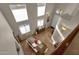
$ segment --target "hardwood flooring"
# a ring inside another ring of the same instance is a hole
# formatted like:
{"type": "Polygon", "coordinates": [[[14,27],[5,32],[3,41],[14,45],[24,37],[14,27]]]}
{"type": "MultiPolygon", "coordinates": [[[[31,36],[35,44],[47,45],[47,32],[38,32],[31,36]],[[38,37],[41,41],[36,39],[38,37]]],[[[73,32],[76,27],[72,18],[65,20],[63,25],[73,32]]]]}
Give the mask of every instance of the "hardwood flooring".
{"type": "MultiPolygon", "coordinates": [[[[44,30],[46,31],[43,31],[40,33],[36,35],[43,43],[47,45],[48,49],[48,51],[44,54],[48,55],[52,53],[55,49],[53,45],[52,44],[51,36],[52,30],[51,28],[47,28],[47,29],[44,30]]],[[[32,49],[27,43],[25,40],[21,42],[21,45],[23,49],[25,55],[36,55],[36,54],[32,49]]]]}

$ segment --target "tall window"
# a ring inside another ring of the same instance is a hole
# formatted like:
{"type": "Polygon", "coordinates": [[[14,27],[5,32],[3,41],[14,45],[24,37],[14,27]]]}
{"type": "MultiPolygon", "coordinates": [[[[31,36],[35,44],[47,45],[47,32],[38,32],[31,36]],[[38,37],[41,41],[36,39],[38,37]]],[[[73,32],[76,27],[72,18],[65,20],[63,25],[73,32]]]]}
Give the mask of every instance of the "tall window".
{"type": "Polygon", "coordinates": [[[23,21],[28,20],[28,16],[27,11],[26,4],[14,4],[10,5],[10,8],[12,12],[16,22],[19,24],[20,24],[19,21],[20,23],[21,21],[21,25],[19,25],[19,29],[21,33],[21,34],[25,34],[29,32],[30,32],[30,27],[28,23],[28,25],[23,23],[22,22],[23,21]]]}
{"type": "Polygon", "coordinates": [[[28,18],[26,6],[21,5],[23,6],[19,5],[21,6],[13,5],[15,6],[11,6],[11,10],[13,14],[16,21],[17,22],[19,22],[23,21],[28,20],[28,18]],[[14,7],[15,7],[15,8],[14,9],[14,7]]]}
{"type": "Polygon", "coordinates": [[[30,26],[28,25],[23,25],[21,26],[20,27],[20,32],[23,34],[30,32],[30,26]]]}
{"type": "Polygon", "coordinates": [[[38,4],[37,11],[37,16],[43,16],[45,13],[45,9],[46,5],[44,4],[40,4],[42,3],[38,4]]]}
{"type": "Polygon", "coordinates": [[[22,8],[24,9],[16,9],[12,10],[13,14],[15,18],[16,22],[20,22],[25,20],[29,20],[28,19],[26,8],[22,8]]]}
{"type": "Polygon", "coordinates": [[[40,18],[37,22],[37,26],[39,27],[43,26],[44,22],[44,20],[40,20],[40,18]]]}

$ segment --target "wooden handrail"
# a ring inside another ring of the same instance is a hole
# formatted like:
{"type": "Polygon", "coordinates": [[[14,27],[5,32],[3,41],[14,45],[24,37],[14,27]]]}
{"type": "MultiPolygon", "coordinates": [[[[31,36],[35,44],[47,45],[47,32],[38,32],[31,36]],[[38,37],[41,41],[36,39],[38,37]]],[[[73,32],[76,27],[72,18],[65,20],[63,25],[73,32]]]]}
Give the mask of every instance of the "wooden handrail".
{"type": "Polygon", "coordinates": [[[69,35],[64,41],[60,43],[60,44],[56,49],[54,52],[53,51],[51,55],[62,55],[68,47],[72,41],[73,39],[76,35],[79,30],[79,24],[69,35]]]}

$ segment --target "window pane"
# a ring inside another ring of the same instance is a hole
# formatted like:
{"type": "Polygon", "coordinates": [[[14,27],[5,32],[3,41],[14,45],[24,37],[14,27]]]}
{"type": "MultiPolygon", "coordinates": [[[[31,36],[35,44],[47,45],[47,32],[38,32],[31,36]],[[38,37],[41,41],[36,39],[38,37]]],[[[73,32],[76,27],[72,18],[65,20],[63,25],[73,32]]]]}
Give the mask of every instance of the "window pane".
{"type": "Polygon", "coordinates": [[[36,15],[41,16],[45,14],[45,6],[39,6],[37,10],[39,11],[37,12],[38,14],[36,15]]]}
{"type": "Polygon", "coordinates": [[[30,26],[28,25],[22,25],[24,26],[20,26],[20,30],[22,34],[24,34],[30,32],[30,26]]]}
{"type": "Polygon", "coordinates": [[[13,9],[12,12],[15,18],[16,22],[20,22],[26,20],[28,20],[28,17],[26,8],[21,8],[23,9],[13,9]]]}
{"type": "Polygon", "coordinates": [[[26,33],[29,32],[30,32],[30,26],[28,25],[25,26],[26,33]]]}
{"type": "Polygon", "coordinates": [[[26,27],[22,26],[20,27],[20,31],[23,35],[24,34],[26,33],[25,28],[26,27]]]}
{"type": "Polygon", "coordinates": [[[44,20],[38,20],[37,25],[38,26],[43,26],[44,22],[44,20]]]}

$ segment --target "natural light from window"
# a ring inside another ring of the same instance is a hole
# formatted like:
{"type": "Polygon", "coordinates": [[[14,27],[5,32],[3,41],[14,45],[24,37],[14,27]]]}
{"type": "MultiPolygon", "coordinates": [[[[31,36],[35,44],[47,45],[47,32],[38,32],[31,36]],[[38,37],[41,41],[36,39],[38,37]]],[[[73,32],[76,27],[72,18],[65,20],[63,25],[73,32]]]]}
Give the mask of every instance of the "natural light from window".
{"type": "Polygon", "coordinates": [[[22,25],[21,27],[20,25],[20,30],[21,34],[24,34],[30,32],[30,26],[28,25],[22,25]]]}
{"type": "Polygon", "coordinates": [[[43,26],[44,22],[44,20],[41,20],[41,19],[37,21],[37,26],[39,27],[43,26]]]}
{"type": "Polygon", "coordinates": [[[38,6],[37,11],[37,15],[39,16],[43,16],[45,13],[45,6],[38,6]]]}
{"type": "Polygon", "coordinates": [[[16,21],[16,22],[20,22],[23,21],[28,20],[28,17],[26,8],[22,8],[18,9],[13,9],[12,12],[16,21]]]}

